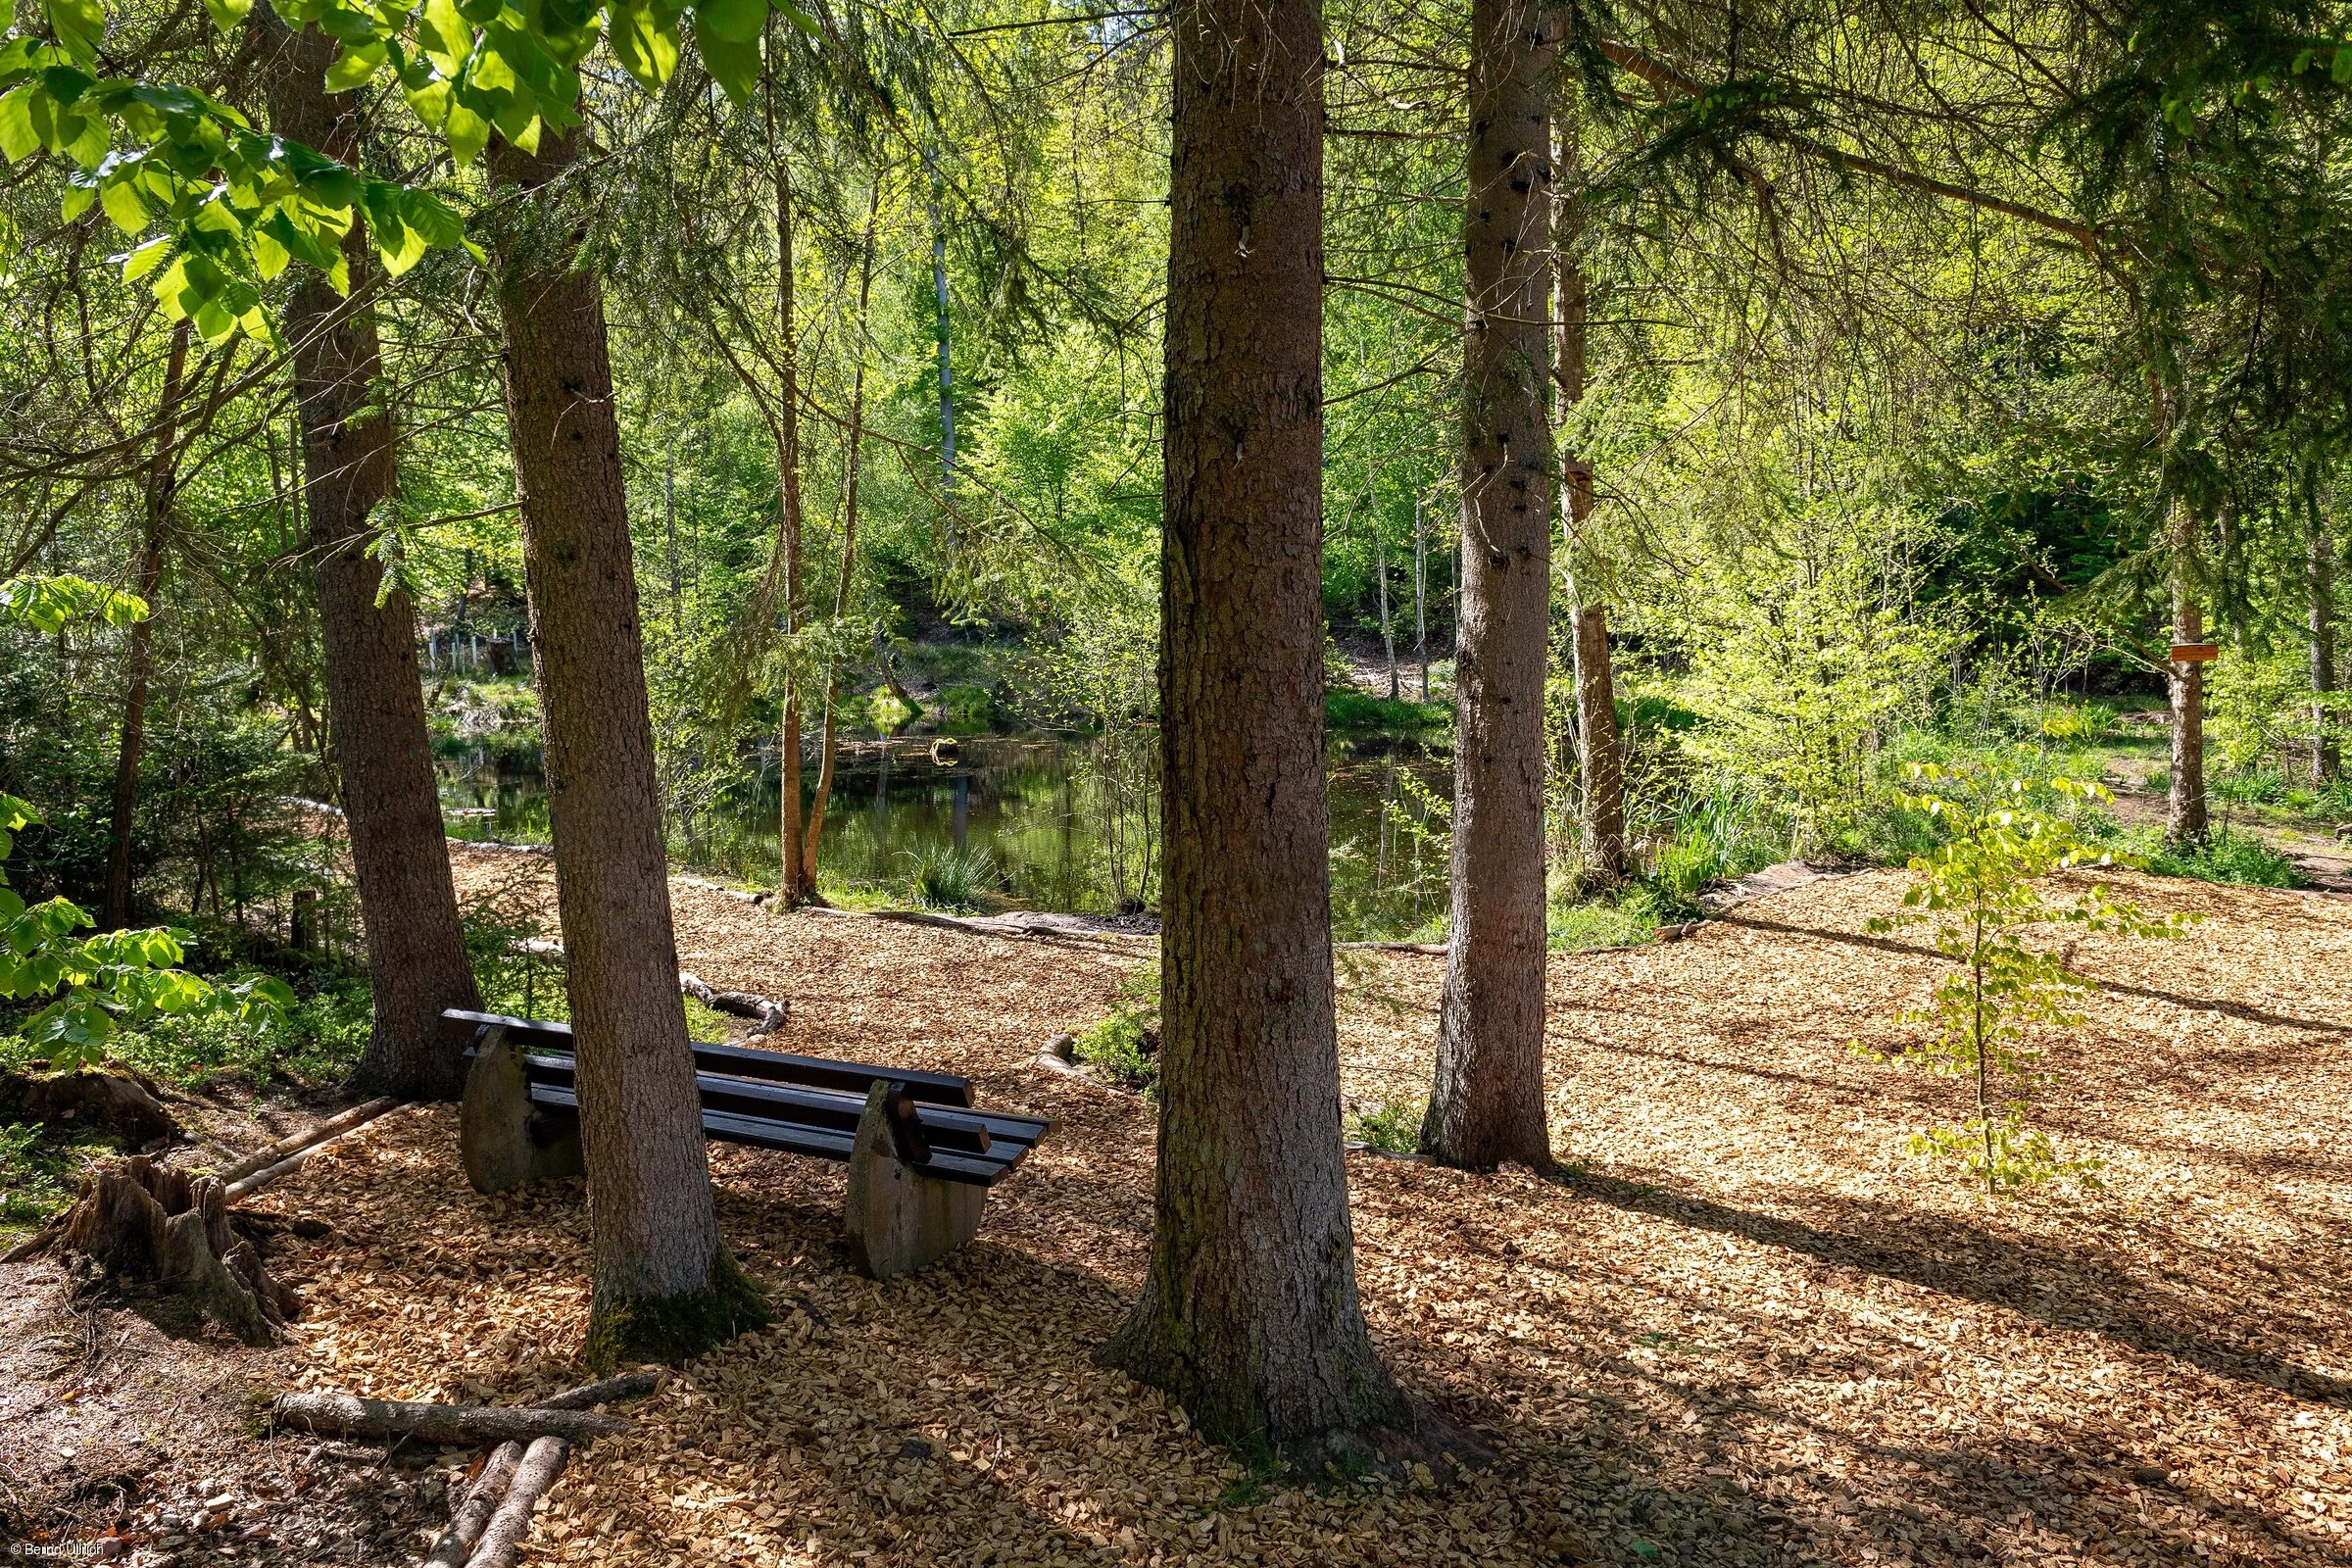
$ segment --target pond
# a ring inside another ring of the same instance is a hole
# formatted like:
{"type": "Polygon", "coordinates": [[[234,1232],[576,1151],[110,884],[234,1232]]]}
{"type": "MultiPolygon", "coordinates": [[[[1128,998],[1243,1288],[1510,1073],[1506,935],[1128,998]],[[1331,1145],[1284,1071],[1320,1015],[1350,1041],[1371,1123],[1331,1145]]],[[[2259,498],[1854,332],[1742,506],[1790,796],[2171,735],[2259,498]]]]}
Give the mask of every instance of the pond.
{"type": "MultiPolygon", "coordinates": [[[[916,902],[917,875],[931,868],[934,886],[955,881],[937,869],[952,855],[974,887],[973,906],[1104,913],[1155,901],[1156,804],[1147,766],[1151,736],[1123,746],[1090,735],[1017,734],[945,738],[872,735],[844,743],[819,847],[820,884],[916,902]]],[[[1408,737],[1335,738],[1330,755],[1334,927],[1341,940],[1407,939],[1430,932],[1446,910],[1446,875],[1442,819],[1431,823],[1427,800],[1450,796],[1449,768],[1408,737]]],[[[672,861],[696,870],[772,886],[778,861],[779,794],[772,742],[736,789],[708,808],[669,823],[672,861]]],[[[442,801],[453,836],[519,843],[548,841],[548,813],[536,756],[472,752],[442,760],[442,801]]]]}

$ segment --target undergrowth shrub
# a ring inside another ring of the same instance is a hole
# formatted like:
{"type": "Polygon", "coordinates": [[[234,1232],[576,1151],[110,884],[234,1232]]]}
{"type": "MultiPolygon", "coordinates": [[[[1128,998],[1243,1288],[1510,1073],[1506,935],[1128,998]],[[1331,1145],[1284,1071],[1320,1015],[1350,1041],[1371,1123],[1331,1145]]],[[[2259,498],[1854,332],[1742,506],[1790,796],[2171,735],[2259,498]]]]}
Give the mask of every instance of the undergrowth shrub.
{"type": "Polygon", "coordinates": [[[1155,1095],[1159,1067],[1160,1022],[1159,1013],[1160,972],[1156,962],[1131,973],[1121,981],[1111,1011],[1075,1034],[1074,1055],[1108,1081],[1151,1097],[1155,1095]]]}
{"type": "Polygon", "coordinates": [[[1974,1113],[1954,1124],[1923,1129],[1909,1140],[1912,1153],[1956,1158],[1987,1193],[2065,1175],[2095,1187],[2098,1159],[2065,1159],[2029,1120],[2029,1091],[2047,1082],[2037,1030],[2073,1028],[2086,1020],[2081,1009],[2097,993],[2092,983],[2067,967],[2067,957],[2026,946],[2026,932],[2055,926],[2138,937],[2171,937],[2186,931],[2194,915],[2148,916],[2099,884],[2069,899],[2050,896],[2041,881],[2054,872],[2133,862],[2088,844],[2055,808],[2065,803],[2107,798],[2102,786],[2060,777],[2031,780],[1980,766],[1959,771],[1915,763],[1910,773],[1922,792],[1904,796],[1905,807],[1937,821],[1946,836],[1935,851],[1909,862],[1917,882],[1904,896],[1902,913],[1868,922],[1872,932],[1929,923],[1935,949],[1958,967],[1936,985],[1926,1004],[1904,1009],[1900,1021],[1930,1026],[1927,1039],[1885,1054],[1852,1043],[1854,1053],[1875,1060],[1894,1059],[1972,1080],[1974,1113]]]}
{"type": "Polygon", "coordinates": [[[2150,827],[2135,831],[2128,840],[2145,846],[2138,856],[2146,869],[2157,874],[2214,882],[2276,888],[2306,886],[2308,879],[2286,856],[2257,836],[2227,826],[2214,831],[2205,843],[2191,847],[2174,847],[2164,842],[2160,830],[2150,827]]]}
{"type": "Polygon", "coordinates": [[[985,849],[945,849],[912,853],[907,895],[921,907],[965,911],[977,907],[980,892],[997,888],[1003,881],[993,857],[985,849]]]}
{"type": "Polygon", "coordinates": [[[1418,1149],[1419,1130],[1426,1111],[1426,1102],[1391,1101],[1355,1116],[1350,1130],[1352,1141],[1392,1153],[1410,1153],[1418,1149]]]}

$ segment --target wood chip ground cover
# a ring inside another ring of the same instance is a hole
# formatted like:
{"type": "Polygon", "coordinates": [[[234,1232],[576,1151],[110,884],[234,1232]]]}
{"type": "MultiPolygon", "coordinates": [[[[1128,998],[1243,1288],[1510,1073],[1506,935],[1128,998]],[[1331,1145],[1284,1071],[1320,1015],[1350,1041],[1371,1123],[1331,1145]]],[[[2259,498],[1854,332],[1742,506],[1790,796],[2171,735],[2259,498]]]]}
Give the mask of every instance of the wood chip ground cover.
{"type": "MultiPolygon", "coordinates": [[[[2092,1024],[2058,1045],[2037,1114],[2064,1151],[2106,1160],[2107,1192],[2050,1191],[1991,1205],[1900,1152],[1907,1129],[1958,1112],[1961,1085],[1855,1058],[1849,1041],[1886,1046],[1940,965],[1914,935],[1871,935],[1904,879],[1871,872],[1751,901],[1683,943],[1554,960],[1548,1102],[1566,1180],[1460,1174],[1363,1153],[1350,1159],[1362,1299],[1399,1377],[1491,1436],[1501,1462],[1453,1491],[1258,1482],[1187,1432],[1181,1414],[1088,1355],[1121,1319],[1149,1243],[1152,1109],[1028,1064],[1047,1037],[1099,1016],[1149,945],[1045,943],[769,911],[703,889],[676,889],[681,963],[716,983],[791,999],[786,1048],[969,1073],[984,1102],[1054,1116],[1055,1133],[994,1198],[978,1243],[945,1265],[880,1286],[856,1277],[839,1243],[840,1167],[719,1146],[710,1152],[729,1239],[784,1310],[775,1326],[698,1360],[575,1461],[540,1513],[526,1560],[587,1564],[1517,1563],[2343,1562],[2352,1551],[2352,1195],[2344,1159],[2352,1071],[2352,905],[2306,895],[2128,878],[2149,906],[2209,911],[2186,944],[2082,943],[2075,962],[2102,983],[2092,1024]]],[[[337,1225],[283,1267],[311,1307],[269,1370],[278,1384],[401,1396],[524,1399],[581,1379],[586,1220],[577,1185],[485,1201],[458,1174],[453,1110],[389,1115],[262,1195],[256,1206],[337,1225]]],[[[1343,1092],[1359,1108],[1425,1094],[1441,961],[1416,956],[1343,955],[1343,1092]]],[[[524,903],[547,900],[545,861],[466,854],[460,876],[524,903]]],[[[299,1543],[244,1542],[247,1560],[309,1560],[299,1543]]],[[[204,1536],[180,1559],[220,1560],[204,1536]]]]}

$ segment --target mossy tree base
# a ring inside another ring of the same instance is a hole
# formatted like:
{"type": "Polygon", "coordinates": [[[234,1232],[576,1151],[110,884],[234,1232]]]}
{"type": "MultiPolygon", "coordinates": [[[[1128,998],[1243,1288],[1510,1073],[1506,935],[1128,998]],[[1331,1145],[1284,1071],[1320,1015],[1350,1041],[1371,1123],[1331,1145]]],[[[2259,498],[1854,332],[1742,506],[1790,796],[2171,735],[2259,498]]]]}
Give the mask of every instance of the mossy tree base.
{"type": "Polygon", "coordinates": [[[702,1289],[673,1296],[615,1298],[600,1292],[592,1310],[585,1356],[592,1374],[609,1377],[622,1366],[648,1360],[671,1362],[684,1360],[741,1334],[764,1327],[773,1320],[764,1293],[740,1268],[723,1245],[712,1258],[710,1283],[702,1289]]]}

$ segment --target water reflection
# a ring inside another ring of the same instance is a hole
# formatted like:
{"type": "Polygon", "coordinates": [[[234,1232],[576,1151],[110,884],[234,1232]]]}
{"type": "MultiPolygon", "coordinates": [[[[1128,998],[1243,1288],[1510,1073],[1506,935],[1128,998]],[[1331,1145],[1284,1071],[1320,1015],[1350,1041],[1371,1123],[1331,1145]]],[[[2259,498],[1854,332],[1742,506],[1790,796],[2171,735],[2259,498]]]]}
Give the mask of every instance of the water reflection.
{"type": "MultiPolygon", "coordinates": [[[[1124,739],[1041,734],[968,737],[953,742],[904,737],[844,743],[818,855],[822,879],[908,898],[918,869],[950,852],[985,860],[981,905],[1104,913],[1155,903],[1158,808],[1149,734],[1124,739]]],[[[1330,760],[1334,930],[1343,941],[1430,935],[1446,907],[1443,801],[1451,792],[1448,768],[1410,740],[1385,737],[1368,743],[1335,744],[1330,760]]],[[[779,795],[772,744],[734,793],[670,824],[672,857],[681,866],[770,884],[779,856],[779,795]]],[[[453,836],[545,843],[549,815],[535,758],[475,753],[442,762],[442,799],[453,836]]]]}

